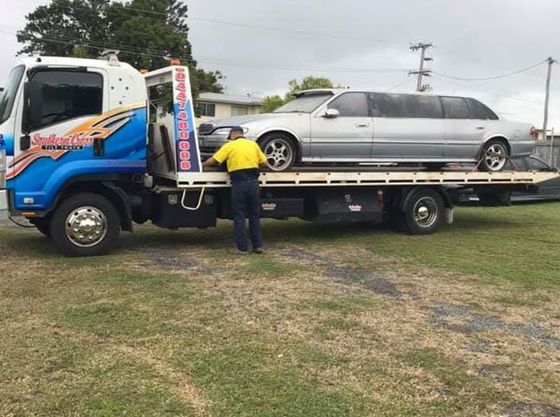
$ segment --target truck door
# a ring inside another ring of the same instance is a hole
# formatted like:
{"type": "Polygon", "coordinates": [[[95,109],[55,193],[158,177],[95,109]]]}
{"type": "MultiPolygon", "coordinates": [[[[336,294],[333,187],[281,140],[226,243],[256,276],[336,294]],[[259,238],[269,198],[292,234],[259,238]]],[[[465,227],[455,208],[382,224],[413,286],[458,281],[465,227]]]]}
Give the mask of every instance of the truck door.
{"type": "Polygon", "coordinates": [[[371,155],[373,139],[373,122],[366,94],[361,92],[346,92],[335,98],[324,108],[311,117],[311,158],[330,160],[346,160],[350,162],[361,159],[369,159],[371,155]],[[329,113],[328,110],[335,110],[329,113]]]}
{"type": "MultiPolygon", "coordinates": [[[[87,167],[84,161],[94,158],[94,138],[104,136],[108,127],[93,117],[102,115],[108,106],[107,85],[107,78],[102,70],[89,70],[82,68],[40,67],[28,71],[22,107],[16,122],[14,159],[10,165],[10,178],[15,184],[15,203],[17,209],[46,209],[54,197],[51,193],[60,189],[55,183],[67,180],[64,175],[82,166],[87,167]]],[[[96,168],[90,167],[93,174],[96,168]]]]}

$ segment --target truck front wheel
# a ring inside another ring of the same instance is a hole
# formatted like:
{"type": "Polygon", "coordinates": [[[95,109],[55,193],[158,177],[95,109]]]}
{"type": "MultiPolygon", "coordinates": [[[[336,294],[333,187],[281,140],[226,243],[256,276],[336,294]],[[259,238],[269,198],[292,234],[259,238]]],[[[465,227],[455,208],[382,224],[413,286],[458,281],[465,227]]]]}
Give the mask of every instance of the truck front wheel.
{"type": "Polygon", "coordinates": [[[445,210],[442,198],[437,191],[430,189],[420,189],[415,191],[406,201],[404,206],[397,216],[396,221],[398,229],[407,233],[419,235],[430,234],[436,232],[444,221],[445,210]]]}
{"type": "Polygon", "coordinates": [[[55,210],[50,225],[50,236],[54,243],[61,252],[68,256],[95,256],[104,254],[108,252],[119,235],[120,229],[119,214],[111,202],[103,196],[92,193],[79,193],[68,198],[55,210]]]}

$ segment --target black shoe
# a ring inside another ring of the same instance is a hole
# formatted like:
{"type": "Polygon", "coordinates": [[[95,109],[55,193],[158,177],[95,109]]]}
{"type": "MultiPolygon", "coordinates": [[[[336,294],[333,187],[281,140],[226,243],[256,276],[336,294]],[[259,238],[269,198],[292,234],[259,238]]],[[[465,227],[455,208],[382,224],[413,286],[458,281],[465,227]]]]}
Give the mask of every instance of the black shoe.
{"type": "Polygon", "coordinates": [[[248,255],[249,253],[249,251],[244,251],[237,248],[233,248],[231,251],[232,254],[239,255],[248,255]]]}
{"type": "Polygon", "coordinates": [[[263,249],[261,248],[253,248],[252,252],[255,254],[259,254],[259,255],[264,253],[263,249]]]}

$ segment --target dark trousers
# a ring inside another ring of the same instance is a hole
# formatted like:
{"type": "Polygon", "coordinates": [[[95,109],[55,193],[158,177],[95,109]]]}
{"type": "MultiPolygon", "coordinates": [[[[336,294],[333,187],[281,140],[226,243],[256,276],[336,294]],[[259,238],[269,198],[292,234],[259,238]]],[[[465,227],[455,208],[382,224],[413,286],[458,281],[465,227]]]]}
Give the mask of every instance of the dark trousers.
{"type": "Polygon", "coordinates": [[[246,224],[245,219],[249,218],[250,234],[253,248],[262,248],[262,236],[260,220],[260,213],[259,184],[258,180],[250,180],[248,181],[240,181],[232,183],[232,208],[234,224],[235,243],[238,249],[244,251],[248,251],[248,246],[246,236],[246,224]]]}

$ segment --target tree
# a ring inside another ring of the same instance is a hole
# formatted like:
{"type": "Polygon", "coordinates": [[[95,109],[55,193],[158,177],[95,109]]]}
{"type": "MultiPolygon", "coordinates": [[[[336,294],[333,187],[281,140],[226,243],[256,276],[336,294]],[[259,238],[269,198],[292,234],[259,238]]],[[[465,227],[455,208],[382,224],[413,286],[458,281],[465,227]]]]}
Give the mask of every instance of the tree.
{"type": "Polygon", "coordinates": [[[294,99],[294,94],[303,91],[313,89],[334,88],[332,81],[326,78],[320,78],[309,76],[300,81],[294,79],[289,82],[289,91],[283,98],[277,95],[265,97],[262,108],[262,113],[268,113],[273,111],[285,104],[294,99]]]}
{"type": "Polygon", "coordinates": [[[293,98],[293,94],[303,91],[313,89],[326,89],[333,88],[333,85],[330,79],[324,78],[320,78],[309,76],[304,78],[301,83],[294,79],[289,82],[290,91],[289,91],[288,95],[293,98]]]}
{"type": "Polygon", "coordinates": [[[261,108],[261,112],[266,113],[270,113],[282,106],[285,102],[283,98],[278,95],[273,95],[275,96],[268,96],[264,98],[263,103],[261,108]]]}
{"type": "Polygon", "coordinates": [[[192,48],[188,38],[188,6],[179,0],[132,0],[126,3],[101,0],[52,0],[50,4],[38,7],[31,13],[26,16],[27,20],[26,27],[17,33],[18,42],[25,44],[19,54],[30,54],[37,53],[45,55],[87,57],[97,57],[103,49],[116,49],[121,51],[120,59],[140,69],[152,70],[166,66],[170,58],[177,58],[190,67],[193,96],[197,98],[200,91],[222,92],[223,88],[220,83],[223,78],[220,72],[207,72],[199,68],[192,56],[192,48]]]}
{"type": "Polygon", "coordinates": [[[108,6],[105,0],[53,0],[50,4],[37,7],[34,11],[26,16],[27,22],[23,30],[18,31],[16,40],[24,45],[18,54],[36,54],[62,56],[72,56],[75,48],[79,49],[79,55],[83,55],[84,49],[88,56],[94,56],[98,54],[98,50],[89,45],[102,45],[107,36],[108,24],[106,12],[108,6]]]}

